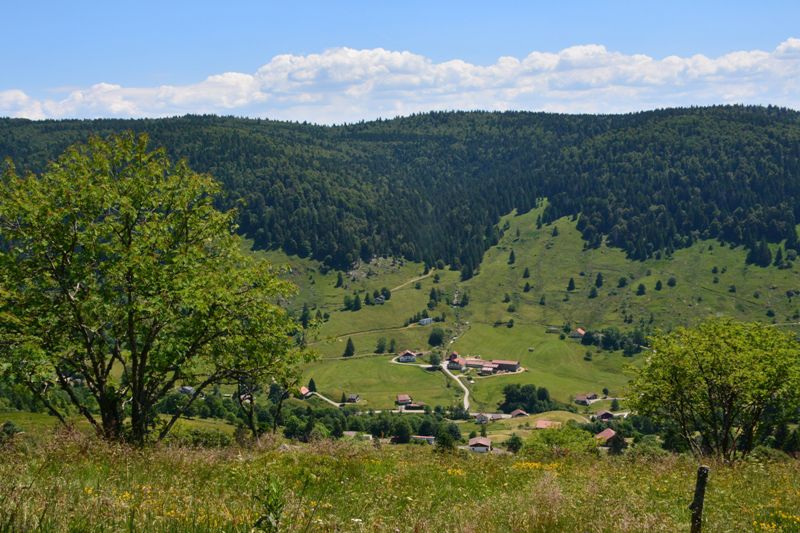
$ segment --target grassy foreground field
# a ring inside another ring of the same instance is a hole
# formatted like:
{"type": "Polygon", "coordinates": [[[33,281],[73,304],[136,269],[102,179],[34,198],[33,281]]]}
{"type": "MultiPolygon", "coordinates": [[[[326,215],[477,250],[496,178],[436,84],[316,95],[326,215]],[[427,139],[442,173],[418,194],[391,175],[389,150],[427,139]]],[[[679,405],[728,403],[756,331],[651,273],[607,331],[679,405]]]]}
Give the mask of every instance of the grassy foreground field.
{"type": "MultiPolygon", "coordinates": [[[[162,448],[139,450],[103,444],[79,434],[60,434],[35,443],[24,439],[2,450],[0,465],[0,531],[252,531],[255,524],[270,514],[280,519],[281,531],[417,531],[421,532],[592,531],[689,531],[689,510],[696,463],[688,458],[581,457],[539,458],[533,457],[435,453],[429,445],[384,445],[380,450],[367,443],[322,441],[308,445],[287,447],[271,441],[256,450],[232,447],[221,449],[162,448]]],[[[731,467],[713,464],[705,504],[705,531],[797,531],[800,525],[800,461],[774,463],[744,463],[731,467]]]]}

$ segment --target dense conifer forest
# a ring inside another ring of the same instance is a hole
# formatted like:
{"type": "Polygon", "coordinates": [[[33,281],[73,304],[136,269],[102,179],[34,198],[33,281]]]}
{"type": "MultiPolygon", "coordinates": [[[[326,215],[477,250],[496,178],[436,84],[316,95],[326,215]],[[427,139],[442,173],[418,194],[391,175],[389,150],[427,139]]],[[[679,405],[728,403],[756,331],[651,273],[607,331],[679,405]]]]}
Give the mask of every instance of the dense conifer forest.
{"type": "Polygon", "coordinates": [[[547,197],[542,223],[564,216],[575,216],[587,247],[598,246],[604,238],[636,260],[671,251],[708,237],[750,248],[749,261],[766,265],[765,243],[786,240],[785,249],[799,249],[796,226],[800,213],[800,112],[772,107],[723,106],[719,107],[662,110],[623,115],[567,115],[540,113],[439,112],[332,127],[306,124],[211,116],[188,116],[164,119],[31,121],[0,118],[0,157],[10,157],[19,170],[38,171],[71,144],[95,134],[104,135],[125,130],[148,133],[154,145],[166,147],[172,157],[186,158],[194,170],[210,173],[222,182],[226,192],[220,208],[238,208],[240,230],[262,248],[282,248],[289,253],[318,259],[343,269],[359,258],[392,254],[432,264],[440,259],[469,274],[478,267],[485,249],[498,241],[498,217],[515,209],[525,213],[547,197]]]}

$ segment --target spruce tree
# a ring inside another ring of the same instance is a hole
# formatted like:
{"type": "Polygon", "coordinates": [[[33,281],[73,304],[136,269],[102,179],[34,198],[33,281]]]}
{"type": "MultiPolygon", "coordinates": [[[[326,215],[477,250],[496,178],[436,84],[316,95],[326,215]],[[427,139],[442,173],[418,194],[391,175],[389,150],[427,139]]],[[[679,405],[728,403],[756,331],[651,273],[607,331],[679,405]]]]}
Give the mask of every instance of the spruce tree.
{"type": "Polygon", "coordinates": [[[595,285],[597,288],[601,288],[603,285],[603,278],[602,273],[598,273],[595,281],[595,285]]]}
{"type": "Polygon", "coordinates": [[[513,248],[510,252],[508,260],[508,264],[514,264],[515,262],[515,254],[513,248]]]}
{"type": "Polygon", "coordinates": [[[316,392],[317,390],[315,382],[313,378],[310,378],[309,382],[307,387],[310,392],[316,392]]]}
{"type": "Polygon", "coordinates": [[[530,277],[530,274],[529,269],[530,268],[526,267],[523,273],[523,278],[526,279],[530,277]]]}
{"type": "Polygon", "coordinates": [[[354,355],[355,353],[355,347],[353,342],[351,338],[349,337],[348,337],[345,350],[344,351],[343,356],[346,357],[350,357],[354,355]]]}
{"type": "Polygon", "coordinates": [[[569,280],[567,288],[568,291],[571,291],[575,290],[575,283],[573,278],[571,277],[569,280]]]}

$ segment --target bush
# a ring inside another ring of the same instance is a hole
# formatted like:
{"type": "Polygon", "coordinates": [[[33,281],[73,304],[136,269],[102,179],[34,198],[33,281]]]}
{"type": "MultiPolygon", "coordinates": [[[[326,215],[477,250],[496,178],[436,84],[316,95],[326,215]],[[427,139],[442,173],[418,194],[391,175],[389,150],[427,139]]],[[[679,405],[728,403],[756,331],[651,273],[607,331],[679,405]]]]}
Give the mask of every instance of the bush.
{"type": "Polygon", "coordinates": [[[538,430],[530,436],[523,449],[523,453],[527,456],[543,458],[596,454],[596,442],[592,434],[572,425],[568,425],[562,428],[538,430]]]}

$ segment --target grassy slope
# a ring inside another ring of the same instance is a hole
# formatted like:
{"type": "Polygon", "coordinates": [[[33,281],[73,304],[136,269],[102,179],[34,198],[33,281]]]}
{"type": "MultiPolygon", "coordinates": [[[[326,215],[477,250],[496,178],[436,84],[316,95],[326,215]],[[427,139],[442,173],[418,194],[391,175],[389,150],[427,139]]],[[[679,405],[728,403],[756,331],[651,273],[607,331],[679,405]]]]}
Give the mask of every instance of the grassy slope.
{"type": "Polygon", "coordinates": [[[470,305],[458,310],[440,304],[432,313],[448,315],[443,325],[450,334],[462,334],[448,348],[485,357],[519,359],[529,371],[520,375],[476,380],[472,388],[474,409],[494,409],[506,382],[532,383],[547,387],[555,398],[566,401],[575,394],[608,387],[613,394],[624,394],[626,365],[637,364],[640,358],[625,358],[619,353],[593,352],[592,362],[583,360],[587,349],[578,342],[545,333],[546,327],[567,324],[592,328],[614,326],[627,330],[640,323],[663,328],[693,323],[716,314],[747,320],[796,322],[800,301],[786,297],[786,290],[800,288],[797,267],[785,270],[744,265],[745,251],[722,246],[717,242],[702,242],[674,253],[673,257],[637,262],[627,260],[621,251],[606,247],[586,251],[574,222],[566,218],[536,230],[537,209],[522,215],[510,214],[501,221],[510,225],[500,243],[486,252],[479,275],[462,284],[456,271],[436,271],[442,280],[435,285],[432,275],[419,280],[419,290],[412,281],[423,273],[422,265],[408,262],[383,260],[346,275],[346,287],[335,288],[336,272],[320,273],[317,262],[268,251],[271,261],[292,265],[291,278],[301,289],[292,306],[299,308],[305,302],[330,314],[330,319],[309,335],[309,344],[327,360],[314,363],[306,370],[322,391],[357,392],[383,406],[394,393],[407,392],[427,402],[456,398],[454,392],[446,389],[444,380],[430,378],[423,373],[411,378],[393,365],[380,366],[387,358],[355,364],[339,361],[347,338],[352,337],[359,355],[371,354],[379,337],[396,340],[397,349],[426,349],[430,327],[402,327],[405,320],[426,306],[430,289],[435,286],[452,295],[455,290],[469,292],[470,305]],[[358,312],[342,311],[342,300],[348,293],[401,286],[385,306],[364,307],[358,312]],[[587,296],[599,272],[605,279],[596,299],[587,296]],[[517,308],[512,312],[502,298],[507,293],[517,308]],[[643,297],[634,294],[640,282],[648,289],[643,297]],[[576,290],[567,293],[568,278],[575,278],[576,290]],[[628,287],[617,288],[619,277],[627,277],[628,287]],[[494,326],[513,318],[515,327],[494,326]],[[511,248],[516,254],[515,264],[507,264],[511,248]],[[674,275],[678,285],[669,288],[666,281],[674,275]],[[526,280],[533,286],[529,293],[522,292],[526,280]],[[532,274],[527,280],[522,277],[527,266],[532,274]],[[662,280],[662,291],[655,291],[656,281],[662,280]],[[630,325],[623,321],[625,314],[634,318],[630,325]],[[552,237],[553,226],[558,226],[559,235],[552,237]],[[775,311],[774,319],[766,317],[769,309],[775,311]],[[543,295],[546,305],[538,304],[543,295]]]}
{"type": "MultiPolygon", "coordinates": [[[[378,451],[371,443],[325,442],[283,449],[268,441],[262,450],[231,448],[216,450],[161,447],[139,450],[89,441],[79,436],[61,435],[40,445],[24,443],[4,449],[0,469],[0,525],[7,531],[251,531],[255,523],[269,512],[267,487],[272,483],[285,507],[277,514],[285,531],[587,531],[610,532],[647,531],[687,531],[696,462],[680,457],[656,459],[572,457],[556,459],[433,453],[430,446],[384,446],[378,451]]],[[[741,464],[734,467],[712,464],[704,511],[704,531],[796,530],[800,524],[800,462],[741,464]]]]}

